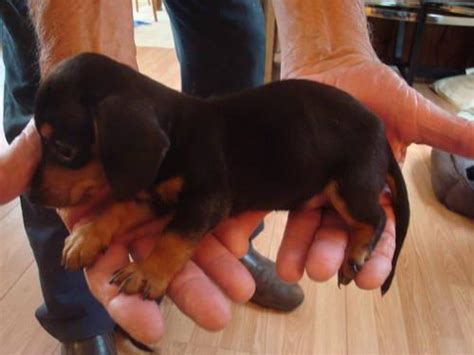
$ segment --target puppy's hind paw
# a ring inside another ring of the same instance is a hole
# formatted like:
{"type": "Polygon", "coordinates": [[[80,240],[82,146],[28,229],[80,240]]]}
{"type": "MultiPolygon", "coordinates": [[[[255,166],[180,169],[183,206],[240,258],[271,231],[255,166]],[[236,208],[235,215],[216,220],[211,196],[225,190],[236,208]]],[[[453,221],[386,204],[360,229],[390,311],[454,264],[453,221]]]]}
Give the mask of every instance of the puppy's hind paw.
{"type": "Polygon", "coordinates": [[[353,259],[346,259],[339,270],[338,275],[338,287],[340,288],[341,285],[347,286],[355,277],[357,273],[361,270],[365,262],[363,258],[361,263],[359,258],[359,262],[353,259]]]}

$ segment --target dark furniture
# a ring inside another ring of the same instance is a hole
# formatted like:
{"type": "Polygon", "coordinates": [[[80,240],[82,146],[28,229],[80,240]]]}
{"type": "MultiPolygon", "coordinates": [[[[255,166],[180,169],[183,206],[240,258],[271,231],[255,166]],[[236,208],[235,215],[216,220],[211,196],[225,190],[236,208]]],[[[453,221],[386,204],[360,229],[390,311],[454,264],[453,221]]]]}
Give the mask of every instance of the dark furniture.
{"type": "MultiPolygon", "coordinates": [[[[397,21],[398,27],[396,41],[393,56],[393,63],[389,63],[397,66],[403,76],[411,86],[416,75],[428,78],[437,78],[464,73],[461,69],[456,69],[429,67],[419,66],[419,60],[420,50],[423,43],[425,30],[427,25],[448,26],[474,27],[474,1],[422,0],[365,0],[365,9],[367,17],[379,18],[397,21]],[[411,41],[406,41],[406,31],[408,23],[414,23],[411,41]],[[408,50],[408,56],[402,55],[407,52],[408,50]]],[[[470,51],[474,49],[474,38],[472,38],[470,51]]]]}

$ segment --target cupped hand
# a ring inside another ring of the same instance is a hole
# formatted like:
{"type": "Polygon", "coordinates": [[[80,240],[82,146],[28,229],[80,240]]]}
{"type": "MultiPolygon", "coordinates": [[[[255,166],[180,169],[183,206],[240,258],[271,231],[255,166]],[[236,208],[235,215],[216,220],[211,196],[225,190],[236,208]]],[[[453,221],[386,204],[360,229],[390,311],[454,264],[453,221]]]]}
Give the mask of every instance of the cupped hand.
{"type": "MultiPolygon", "coordinates": [[[[332,85],[349,93],[363,103],[384,121],[387,136],[396,157],[400,162],[404,159],[407,146],[412,143],[426,144],[451,152],[468,156],[474,156],[474,123],[460,119],[436,106],[411,87],[393,70],[379,61],[376,57],[362,54],[358,55],[351,54],[344,56],[337,56],[300,66],[295,70],[283,73],[283,77],[308,79],[332,85]]],[[[341,266],[348,241],[348,230],[341,218],[332,210],[328,209],[324,196],[313,199],[302,211],[290,213],[283,241],[277,259],[277,269],[282,278],[290,282],[299,281],[305,269],[312,279],[319,281],[329,280],[341,266]]],[[[388,218],[384,232],[371,257],[355,278],[356,285],[364,289],[372,289],[380,287],[390,273],[395,246],[395,222],[390,197],[386,193],[381,198],[381,204],[388,218]]]]}
{"type": "MultiPolygon", "coordinates": [[[[187,315],[200,326],[211,331],[222,330],[231,318],[229,300],[240,303],[248,301],[255,289],[255,284],[250,274],[238,259],[245,254],[248,248],[248,237],[256,227],[263,216],[264,212],[246,213],[234,219],[227,220],[212,233],[207,234],[199,245],[192,260],[188,262],[182,271],[173,279],[168,288],[167,294],[181,311],[187,315]]],[[[165,225],[169,222],[169,218],[162,218],[153,221],[115,238],[104,254],[100,256],[92,267],[85,269],[86,278],[91,292],[101,303],[116,322],[136,339],[148,344],[157,342],[164,335],[165,323],[160,308],[155,301],[145,300],[139,295],[127,295],[119,292],[118,287],[109,282],[114,272],[130,263],[129,255],[135,260],[141,260],[147,257],[152,250],[156,241],[165,225]]],[[[58,210],[59,215],[71,230],[87,219],[87,215],[101,202],[93,201],[90,205],[79,208],[58,210]],[[78,214],[83,216],[75,226],[78,214]]]]}

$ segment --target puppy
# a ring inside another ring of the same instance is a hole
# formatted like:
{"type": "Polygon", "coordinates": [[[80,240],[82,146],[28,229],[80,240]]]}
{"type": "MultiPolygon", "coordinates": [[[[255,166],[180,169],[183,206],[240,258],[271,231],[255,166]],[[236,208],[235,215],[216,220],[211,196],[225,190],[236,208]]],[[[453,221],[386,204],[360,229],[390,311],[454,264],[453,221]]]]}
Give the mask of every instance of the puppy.
{"type": "Polygon", "coordinates": [[[119,63],[99,54],[82,54],[61,63],[42,83],[37,95],[35,121],[42,138],[43,158],[31,187],[30,196],[36,202],[53,207],[71,207],[87,201],[94,191],[109,185],[116,202],[90,222],[76,229],[65,241],[63,261],[67,268],[76,269],[91,265],[100,251],[107,247],[113,236],[161,214],[173,212],[173,216],[147,260],[132,263],[117,272],[111,281],[128,294],[141,293],[145,298],[158,299],[165,291],[170,281],[191,257],[201,238],[225,218],[249,210],[296,210],[316,194],[324,193],[351,229],[350,239],[343,264],[339,272],[339,283],[348,284],[369,257],[385,226],[386,217],[378,199],[387,182],[394,200],[397,242],[392,272],[382,287],[382,294],[389,289],[409,222],[409,206],[406,187],[401,172],[385,137],[382,121],[349,95],[333,87],[304,80],[281,81],[231,95],[205,100],[194,98],[172,90],[119,63]]]}

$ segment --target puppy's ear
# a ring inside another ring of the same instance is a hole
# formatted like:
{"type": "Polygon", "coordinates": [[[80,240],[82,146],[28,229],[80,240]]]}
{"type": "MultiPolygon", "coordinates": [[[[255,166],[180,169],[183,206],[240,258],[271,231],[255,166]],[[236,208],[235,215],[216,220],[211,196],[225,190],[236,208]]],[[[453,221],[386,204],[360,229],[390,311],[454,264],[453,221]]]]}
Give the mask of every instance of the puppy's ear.
{"type": "Polygon", "coordinates": [[[120,199],[131,199],[139,192],[151,187],[170,144],[169,139],[160,126],[153,107],[142,100],[132,100],[116,96],[111,96],[100,102],[97,108],[96,126],[101,160],[108,180],[116,197],[120,199]]]}

